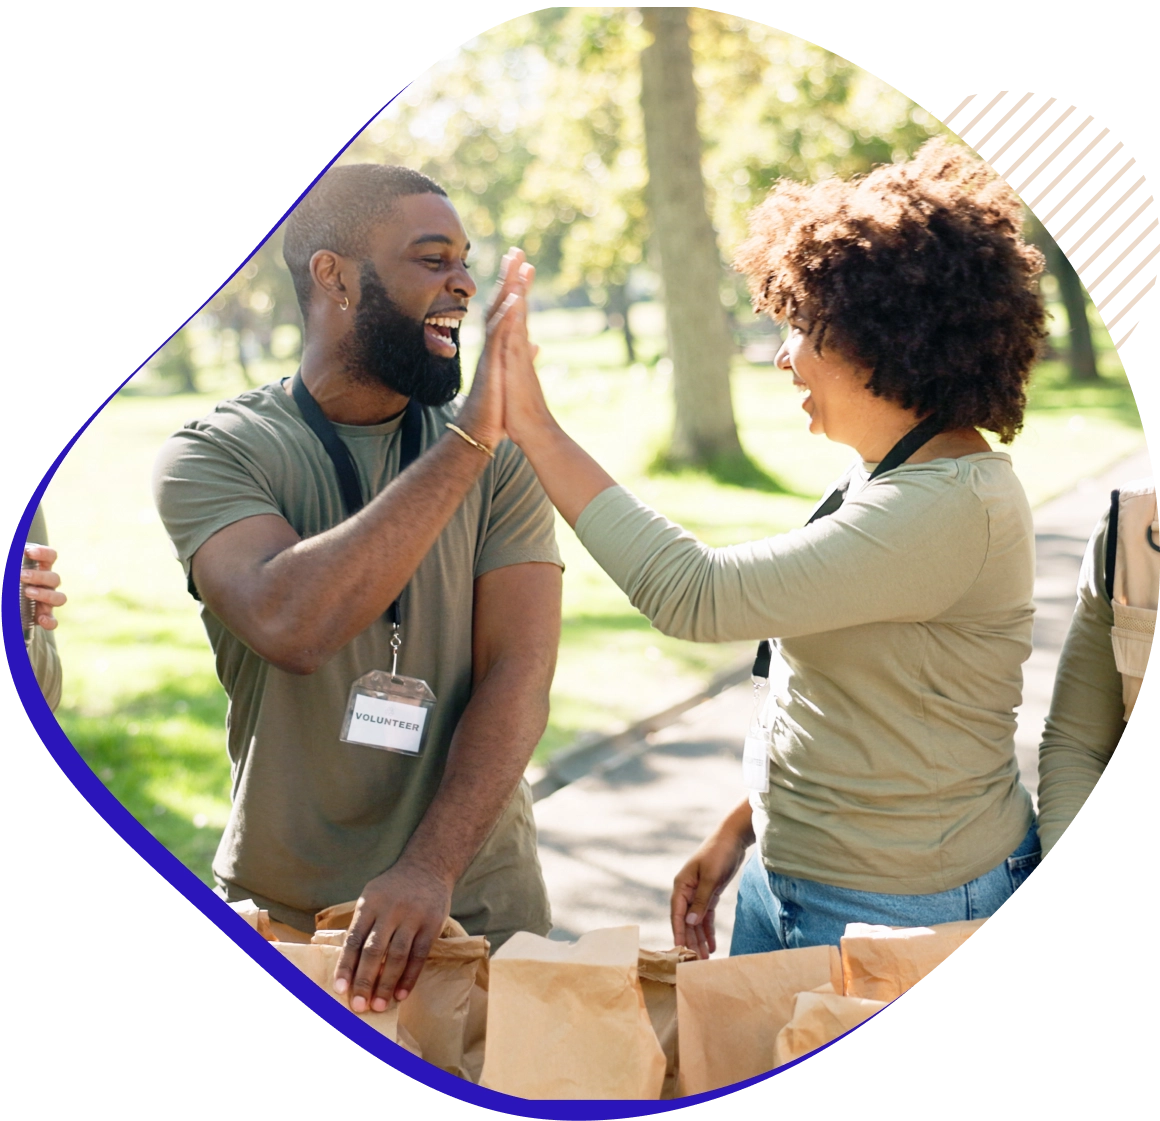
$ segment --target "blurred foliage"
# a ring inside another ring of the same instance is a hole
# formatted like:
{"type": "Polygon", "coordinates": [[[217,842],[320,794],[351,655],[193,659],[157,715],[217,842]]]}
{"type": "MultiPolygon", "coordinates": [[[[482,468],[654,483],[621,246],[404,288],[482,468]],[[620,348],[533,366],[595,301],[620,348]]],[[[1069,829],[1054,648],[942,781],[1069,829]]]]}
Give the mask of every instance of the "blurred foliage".
{"type": "MultiPolygon", "coordinates": [[[[607,325],[624,331],[628,365],[640,357],[628,325],[630,304],[655,292],[658,283],[650,258],[647,176],[639,95],[639,53],[647,41],[638,8],[549,8],[511,20],[479,36],[414,82],[350,145],[340,162],[394,162],[420,169],[444,185],[470,233],[476,277],[489,282],[507,245],[519,244],[538,265],[538,305],[594,305],[605,310],[607,325]]],[[[756,322],[749,309],[744,281],[726,266],[746,232],[746,215],[779,177],[809,180],[864,173],[876,164],[907,159],[929,136],[946,133],[934,118],[890,86],[828,50],[765,25],[695,7],[690,13],[708,202],[723,254],[722,296],[742,343],[773,330],[768,321],[756,322]]],[[[207,389],[202,370],[229,368],[238,389],[264,380],[263,365],[297,359],[300,319],[290,279],[281,259],[281,235],[275,232],[184,332],[166,347],[128,392],[173,393],[207,389]]]]}
{"type": "MultiPolygon", "coordinates": [[[[398,162],[424,171],[446,187],[470,234],[478,277],[490,280],[507,245],[519,244],[538,265],[540,303],[593,304],[606,310],[609,324],[625,331],[630,361],[635,360],[627,313],[630,303],[656,290],[656,277],[649,265],[649,224],[637,57],[646,40],[637,8],[551,8],[517,18],[482,34],[408,87],[350,146],[341,162],[398,162]]],[[[745,215],[779,176],[810,179],[867,171],[874,163],[905,158],[941,126],[898,92],[829,51],[762,25],[703,9],[690,10],[706,179],[713,220],[726,258],[745,233],[745,215]]],[[[232,365],[242,386],[255,382],[255,368],[264,361],[297,357],[299,312],[276,233],[151,366],[132,392],[189,392],[203,366],[232,365]]],[[[749,320],[742,282],[723,267],[722,299],[749,320]]]]}

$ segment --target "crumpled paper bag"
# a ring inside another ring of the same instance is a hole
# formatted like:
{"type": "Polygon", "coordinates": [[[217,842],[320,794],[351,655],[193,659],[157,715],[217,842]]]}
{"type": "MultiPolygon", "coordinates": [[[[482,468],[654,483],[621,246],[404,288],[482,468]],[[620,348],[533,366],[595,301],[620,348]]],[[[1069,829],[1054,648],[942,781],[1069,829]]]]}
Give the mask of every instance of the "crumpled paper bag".
{"type": "MultiPolygon", "coordinates": [[[[269,912],[255,904],[252,898],[229,905],[269,942],[274,942],[274,948],[308,977],[329,997],[343,1004],[348,1002],[334,991],[334,971],[342,954],[342,941],[345,931],[326,932],[321,938],[270,919],[269,912]]],[[[416,1055],[421,1055],[419,1048],[406,1029],[399,1027],[399,1005],[394,999],[385,1012],[354,1012],[358,1017],[388,1039],[416,1055]]]]}
{"type": "MultiPolygon", "coordinates": [[[[477,1082],[483,1064],[489,943],[483,936],[469,936],[457,921],[448,917],[438,939],[434,943],[413,990],[398,1007],[398,1028],[414,1040],[424,1060],[460,1077],[477,1082]]],[[[317,928],[313,942],[342,948],[357,902],[352,901],[327,908],[316,915],[317,928]]]]}
{"type": "Polygon", "coordinates": [[[776,1037],[793,1016],[796,995],[826,983],[841,986],[841,962],[837,947],[821,946],[682,963],[676,967],[676,986],[680,1041],[679,1087],[681,1095],[692,1095],[728,1086],[771,1070],[776,1037]]]}
{"type": "Polygon", "coordinates": [[[986,920],[961,921],[927,927],[902,928],[856,923],[847,925],[841,944],[844,995],[888,1002],[898,997],[931,971],[969,938],[986,920]]]}
{"type": "Polygon", "coordinates": [[[664,1053],[666,1061],[665,1076],[660,1095],[663,1101],[678,1096],[679,1049],[676,992],[676,969],[679,962],[696,960],[696,952],[683,947],[678,947],[667,951],[640,950],[638,957],[638,973],[646,1006],[652,1026],[664,1053]]]}
{"type": "MultiPolygon", "coordinates": [[[[333,987],[333,977],[342,952],[340,947],[314,944],[287,943],[278,941],[273,943],[274,947],[318,985],[349,1010],[347,996],[335,993],[333,987]]],[[[389,1039],[419,1055],[419,1049],[407,1034],[399,1029],[399,1006],[393,1000],[385,1012],[352,1013],[389,1039]]]]}
{"type": "Polygon", "coordinates": [[[796,994],[793,1015],[787,1025],[780,1030],[775,1041],[773,1064],[776,1068],[803,1056],[844,1034],[886,1006],[886,1002],[842,995],[835,992],[832,985],[825,985],[822,989],[796,994]]]}
{"type": "Polygon", "coordinates": [[[275,941],[306,944],[311,942],[311,935],[279,922],[271,919],[267,910],[259,908],[251,898],[227,904],[240,915],[268,941],[275,941]]]}
{"type": "Polygon", "coordinates": [[[534,1099],[658,1099],[667,1064],[648,1015],[638,973],[639,929],[633,925],[590,932],[574,943],[557,943],[527,932],[516,933],[491,959],[487,1023],[487,1045],[480,1084],[511,1095],[534,1099]]]}

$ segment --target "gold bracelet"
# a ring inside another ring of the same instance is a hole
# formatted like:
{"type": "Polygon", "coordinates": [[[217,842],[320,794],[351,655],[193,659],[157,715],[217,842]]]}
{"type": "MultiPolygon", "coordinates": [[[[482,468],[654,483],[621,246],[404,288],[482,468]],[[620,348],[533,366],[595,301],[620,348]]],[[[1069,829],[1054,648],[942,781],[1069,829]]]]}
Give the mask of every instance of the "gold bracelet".
{"type": "Polygon", "coordinates": [[[483,452],[490,458],[495,459],[495,452],[484,444],[478,441],[461,428],[454,424],[446,422],[445,427],[459,436],[469,444],[475,448],[483,452]]]}

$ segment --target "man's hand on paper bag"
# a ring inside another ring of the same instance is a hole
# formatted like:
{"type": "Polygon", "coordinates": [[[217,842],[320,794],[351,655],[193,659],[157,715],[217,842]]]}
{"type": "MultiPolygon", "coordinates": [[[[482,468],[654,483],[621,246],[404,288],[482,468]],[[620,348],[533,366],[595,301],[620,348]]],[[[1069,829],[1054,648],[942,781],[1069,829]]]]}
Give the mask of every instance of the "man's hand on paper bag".
{"type": "Polygon", "coordinates": [[[403,858],[386,872],[368,883],[358,901],[333,983],[336,993],[350,993],[349,1004],[353,1012],[386,1011],[392,998],[402,1001],[412,991],[433,943],[437,939],[450,912],[451,886],[426,870],[409,866],[403,858]]]}
{"type": "Polygon", "coordinates": [[[716,950],[715,927],[715,909],[723,891],[741,866],[748,848],[755,841],[750,807],[747,800],[734,810],[699,848],[674,879],[671,901],[671,922],[675,945],[684,946],[696,952],[699,958],[706,959],[716,950]]]}

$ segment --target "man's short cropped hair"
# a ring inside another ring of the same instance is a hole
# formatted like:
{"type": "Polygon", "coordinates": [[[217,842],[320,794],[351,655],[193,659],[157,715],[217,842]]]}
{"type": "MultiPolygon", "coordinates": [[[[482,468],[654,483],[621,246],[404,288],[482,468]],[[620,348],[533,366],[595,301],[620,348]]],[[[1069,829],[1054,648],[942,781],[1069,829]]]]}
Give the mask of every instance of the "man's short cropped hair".
{"type": "Polygon", "coordinates": [[[428,176],[403,166],[364,163],[337,166],[328,171],[293,211],[284,226],[283,257],[291,274],[304,320],[307,316],[313,286],[309,261],[318,250],[328,250],[346,257],[365,258],[370,231],[389,216],[399,198],[418,194],[433,193],[446,197],[446,191],[428,176]]]}

